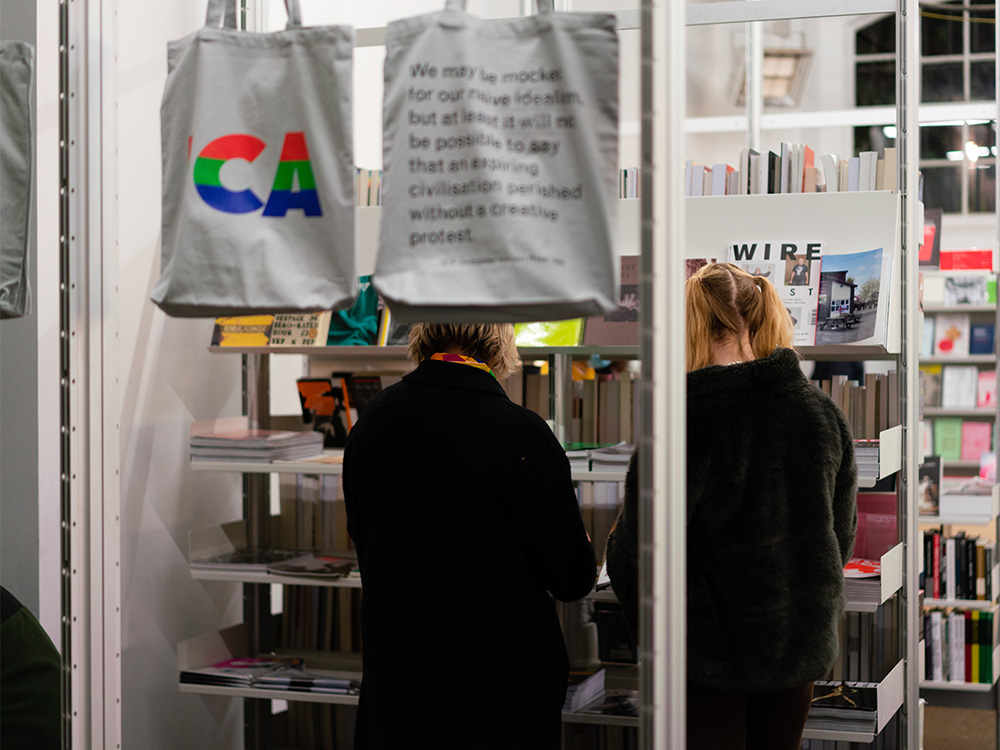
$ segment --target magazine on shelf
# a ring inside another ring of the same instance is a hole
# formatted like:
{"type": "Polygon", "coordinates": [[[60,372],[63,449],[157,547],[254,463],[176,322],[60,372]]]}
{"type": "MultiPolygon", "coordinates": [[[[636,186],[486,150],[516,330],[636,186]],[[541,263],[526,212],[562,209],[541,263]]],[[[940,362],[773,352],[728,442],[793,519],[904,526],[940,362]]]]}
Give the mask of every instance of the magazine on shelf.
{"type": "Polygon", "coordinates": [[[332,578],[341,578],[350,575],[357,565],[357,561],[350,558],[325,555],[314,552],[309,552],[298,556],[276,561],[265,566],[270,574],[281,575],[332,578]]]}
{"type": "Polygon", "coordinates": [[[798,346],[808,346],[816,344],[819,292],[822,264],[822,242],[757,241],[741,241],[728,244],[727,260],[754,275],[766,278],[773,284],[793,321],[793,345],[798,346]]]}
{"type": "Polygon", "coordinates": [[[235,657],[204,667],[185,669],[180,672],[180,683],[240,687],[251,687],[258,678],[277,669],[302,664],[302,659],[293,658],[260,657],[235,657]]]}
{"type": "Polygon", "coordinates": [[[842,344],[883,344],[886,340],[889,298],[889,284],[891,280],[891,254],[880,248],[844,253],[824,252],[823,267],[820,280],[818,320],[816,344],[826,346],[842,344]]]}
{"type": "Polygon", "coordinates": [[[287,665],[276,668],[261,675],[256,678],[253,685],[262,689],[271,689],[306,692],[329,694],[350,695],[358,694],[360,686],[358,681],[351,679],[323,674],[313,670],[308,670],[299,665],[287,665]]]}
{"type": "Polygon", "coordinates": [[[594,670],[570,670],[565,702],[563,707],[563,711],[576,711],[593,702],[604,692],[605,680],[605,671],[602,667],[594,670]]]}
{"type": "Polygon", "coordinates": [[[268,565],[302,555],[302,550],[270,549],[240,549],[205,558],[190,561],[189,568],[197,570],[206,570],[244,572],[265,572],[268,565]]]}

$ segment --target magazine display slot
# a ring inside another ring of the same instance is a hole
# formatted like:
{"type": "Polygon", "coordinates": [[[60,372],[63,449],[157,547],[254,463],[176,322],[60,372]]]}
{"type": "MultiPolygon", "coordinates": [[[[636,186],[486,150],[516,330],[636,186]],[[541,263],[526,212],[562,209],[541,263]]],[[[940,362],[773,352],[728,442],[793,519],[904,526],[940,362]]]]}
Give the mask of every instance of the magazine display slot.
{"type": "MultiPolygon", "coordinates": [[[[248,698],[264,700],[277,700],[357,705],[357,694],[339,694],[282,688],[266,687],[256,684],[252,686],[233,684],[211,684],[186,682],[185,672],[202,669],[234,659],[248,658],[249,650],[247,628],[242,623],[217,632],[203,634],[178,643],[178,669],[181,674],[179,688],[181,692],[208,695],[248,698]]],[[[311,666],[316,660],[307,655],[304,660],[306,669],[311,673],[330,679],[361,681],[360,656],[347,654],[338,659],[338,663],[328,659],[322,661],[322,666],[311,666]]]]}
{"type": "Polygon", "coordinates": [[[880,576],[876,579],[850,579],[850,583],[845,586],[845,612],[876,612],[880,606],[888,601],[903,585],[903,566],[904,544],[897,544],[880,557],[880,576]]]}
{"type": "MultiPolygon", "coordinates": [[[[881,682],[867,688],[876,692],[876,711],[865,713],[847,710],[848,718],[837,718],[826,713],[821,716],[814,707],[807,719],[802,739],[809,739],[869,743],[875,740],[878,735],[903,704],[904,690],[904,661],[900,660],[881,682]],[[849,715],[857,715],[856,719],[852,720],[849,715]]],[[[868,683],[849,683],[853,685],[871,685],[868,683]]],[[[818,683],[817,688],[823,687],[818,683]]]]}
{"type": "Polygon", "coordinates": [[[949,496],[946,492],[942,493],[943,513],[919,516],[919,524],[924,525],[963,526],[983,526],[995,523],[1000,515],[1000,485],[995,485],[988,496],[972,496],[978,505],[984,509],[980,512],[969,512],[959,515],[947,513],[947,500],[949,496]]]}

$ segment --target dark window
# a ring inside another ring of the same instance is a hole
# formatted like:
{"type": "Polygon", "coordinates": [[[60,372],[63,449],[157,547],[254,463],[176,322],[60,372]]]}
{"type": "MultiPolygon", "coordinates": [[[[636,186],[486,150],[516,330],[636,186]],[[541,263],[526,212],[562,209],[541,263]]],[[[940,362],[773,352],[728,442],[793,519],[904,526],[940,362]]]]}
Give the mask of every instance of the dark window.
{"type": "Polygon", "coordinates": [[[969,181],[969,199],[968,212],[995,212],[995,195],[996,187],[995,183],[996,173],[996,168],[994,164],[975,164],[970,168],[969,181]]]}
{"type": "Polygon", "coordinates": [[[961,126],[925,126],[920,129],[920,158],[926,160],[943,159],[948,158],[949,152],[961,151],[964,147],[963,135],[961,126]]]}
{"type": "Polygon", "coordinates": [[[974,62],[970,63],[970,98],[974,101],[984,100],[988,101],[996,98],[995,61],[991,61],[974,62]]]}
{"type": "Polygon", "coordinates": [[[887,17],[868,26],[857,33],[856,38],[856,54],[860,55],[886,53],[895,53],[895,38],[896,30],[895,19],[892,15],[887,17]]]}
{"type": "Polygon", "coordinates": [[[962,62],[954,63],[931,64],[925,62],[922,67],[922,92],[921,101],[926,102],[939,102],[964,101],[963,74],[962,62]]]}
{"type": "Polygon", "coordinates": [[[856,97],[858,106],[894,105],[895,101],[896,83],[895,61],[862,62],[857,65],[856,76],[856,97]]]}
{"type": "Polygon", "coordinates": [[[950,11],[936,9],[932,12],[925,12],[921,14],[921,33],[922,55],[926,57],[935,56],[963,54],[963,25],[961,21],[962,15],[960,10],[956,10],[953,16],[950,11]],[[957,23],[954,18],[960,19],[957,23]]]}
{"type": "Polygon", "coordinates": [[[927,207],[941,208],[945,213],[960,213],[962,209],[961,173],[965,167],[961,161],[953,165],[934,167],[922,166],[920,170],[923,176],[923,204],[927,207]]]}

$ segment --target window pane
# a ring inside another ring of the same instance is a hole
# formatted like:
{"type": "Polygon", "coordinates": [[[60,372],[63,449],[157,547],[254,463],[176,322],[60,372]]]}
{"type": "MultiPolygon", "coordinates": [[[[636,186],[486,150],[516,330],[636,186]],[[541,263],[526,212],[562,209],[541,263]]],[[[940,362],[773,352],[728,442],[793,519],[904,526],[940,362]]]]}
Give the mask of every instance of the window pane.
{"type": "Polygon", "coordinates": [[[962,38],[963,30],[962,11],[958,9],[951,11],[936,8],[930,13],[921,13],[921,39],[922,45],[921,54],[926,57],[939,55],[962,54],[963,50],[963,43],[962,38]],[[935,16],[948,16],[948,18],[940,18],[935,16]]]}
{"type": "Polygon", "coordinates": [[[996,122],[991,123],[971,125],[969,131],[969,138],[974,141],[977,145],[992,149],[996,144],[996,122]]]}
{"type": "Polygon", "coordinates": [[[982,62],[971,62],[970,67],[970,92],[971,100],[994,100],[996,91],[995,70],[995,61],[984,61],[982,62]]]}
{"type": "Polygon", "coordinates": [[[984,164],[975,166],[969,170],[969,212],[987,212],[992,213],[995,209],[995,187],[996,169],[995,164],[984,164]]]}
{"type": "Polygon", "coordinates": [[[994,0],[972,0],[971,5],[981,5],[988,6],[988,9],[972,12],[970,18],[971,52],[995,52],[994,17],[993,4],[994,0]]]}
{"type": "Polygon", "coordinates": [[[960,162],[957,166],[925,167],[921,169],[924,178],[923,191],[923,203],[926,208],[940,208],[946,213],[956,213],[961,212],[961,190],[960,183],[962,166],[960,162]]]}
{"type": "Polygon", "coordinates": [[[895,145],[895,139],[885,136],[885,127],[880,125],[874,125],[872,126],[858,126],[854,128],[854,154],[858,153],[862,151],[875,151],[880,154],[884,154],[884,149],[895,145]]]}
{"type": "Polygon", "coordinates": [[[925,63],[922,68],[922,102],[931,102],[962,101],[964,97],[962,75],[962,63],[929,64],[925,63]]]}
{"type": "Polygon", "coordinates": [[[948,152],[962,151],[964,146],[961,126],[929,126],[925,125],[920,128],[920,159],[946,159],[948,152]]]}
{"type": "Polygon", "coordinates": [[[891,105],[895,103],[895,61],[884,61],[882,62],[858,63],[856,70],[856,97],[858,106],[891,105]]]}
{"type": "Polygon", "coordinates": [[[891,15],[862,29],[856,35],[856,55],[884,53],[893,53],[895,49],[895,19],[891,15]]]}

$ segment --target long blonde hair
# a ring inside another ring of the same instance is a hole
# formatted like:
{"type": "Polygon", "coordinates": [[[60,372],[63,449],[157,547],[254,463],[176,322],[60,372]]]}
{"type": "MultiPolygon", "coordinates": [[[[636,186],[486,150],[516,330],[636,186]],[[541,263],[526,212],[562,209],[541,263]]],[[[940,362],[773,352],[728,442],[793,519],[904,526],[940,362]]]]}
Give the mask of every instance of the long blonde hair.
{"type": "Polygon", "coordinates": [[[407,355],[412,361],[419,363],[438,352],[445,352],[455,349],[488,365],[499,380],[517,370],[520,363],[515,341],[514,326],[509,323],[469,324],[447,324],[417,323],[412,326],[409,332],[407,355]]]}
{"type": "Polygon", "coordinates": [[[752,275],[730,262],[704,265],[686,281],[687,365],[688,372],[712,364],[713,344],[726,336],[733,336],[738,340],[746,332],[754,358],[768,357],[778,347],[792,348],[792,320],[774,287],[766,278],[752,275]]]}

